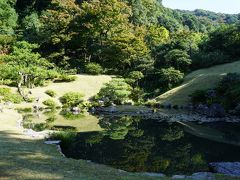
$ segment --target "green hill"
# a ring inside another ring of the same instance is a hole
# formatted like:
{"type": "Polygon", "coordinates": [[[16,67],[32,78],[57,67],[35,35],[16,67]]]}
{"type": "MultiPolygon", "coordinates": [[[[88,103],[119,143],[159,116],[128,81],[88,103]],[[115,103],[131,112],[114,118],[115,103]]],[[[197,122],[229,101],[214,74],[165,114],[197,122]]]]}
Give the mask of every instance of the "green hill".
{"type": "Polygon", "coordinates": [[[240,73],[240,61],[236,61],[236,62],[220,65],[215,66],[208,68],[195,71],[186,76],[184,82],[179,86],[163,94],[156,98],[157,101],[164,104],[165,103],[169,103],[173,104],[182,105],[189,103],[190,99],[189,95],[190,95],[196,90],[203,90],[207,89],[214,88],[224,75],[228,73],[232,73],[236,72],[240,73]]]}

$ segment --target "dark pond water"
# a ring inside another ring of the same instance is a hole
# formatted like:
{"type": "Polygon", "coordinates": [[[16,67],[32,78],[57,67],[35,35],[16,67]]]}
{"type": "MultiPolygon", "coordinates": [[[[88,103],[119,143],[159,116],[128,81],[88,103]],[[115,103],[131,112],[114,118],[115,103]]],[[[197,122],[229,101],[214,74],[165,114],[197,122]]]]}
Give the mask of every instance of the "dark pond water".
{"type": "Polygon", "coordinates": [[[107,165],[130,172],[153,172],[169,174],[190,174],[194,172],[205,171],[209,171],[208,162],[214,162],[227,161],[231,162],[240,161],[240,124],[224,123],[201,124],[185,123],[160,123],[153,120],[145,120],[140,118],[126,117],[117,118],[105,117],[100,119],[99,125],[105,130],[100,132],[91,132],[79,133],[72,143],[62,147],[66,156],[77,159],[83,159],[107,165]]]}

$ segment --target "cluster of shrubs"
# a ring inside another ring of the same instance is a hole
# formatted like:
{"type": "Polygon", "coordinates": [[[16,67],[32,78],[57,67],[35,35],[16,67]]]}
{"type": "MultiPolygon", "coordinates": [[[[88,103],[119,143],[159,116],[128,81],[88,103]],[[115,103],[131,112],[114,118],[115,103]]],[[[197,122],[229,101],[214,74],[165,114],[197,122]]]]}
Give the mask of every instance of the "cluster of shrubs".
{"type": "Polygon", "coordinates": [[[191,96],[191,100],[194,105],[204,104],[205,105],[210,106],[214,104],[218,104],[221,105],[227,110],[231,113],[236,114],[240,114],[240,74],[234,73],[230,73],[225,76],[217,86],[215,89],[207,90],[199,90],[194,92],[191,96]]]}

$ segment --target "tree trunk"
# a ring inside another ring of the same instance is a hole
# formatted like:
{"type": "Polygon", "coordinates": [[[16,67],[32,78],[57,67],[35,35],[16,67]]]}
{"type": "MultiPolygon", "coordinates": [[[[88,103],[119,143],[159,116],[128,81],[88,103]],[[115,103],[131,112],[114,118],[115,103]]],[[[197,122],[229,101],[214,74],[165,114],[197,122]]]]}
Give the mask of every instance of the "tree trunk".
{"type": "Polygon", "coordinates": [[[24,74],[20,72],[19,71],[20,79],[17,86],[19,94],[22,96],[25,101],[28,101],[28,97],[24,95],[24,92],[22,88],[22,84],[24,81],[24,74]]]}

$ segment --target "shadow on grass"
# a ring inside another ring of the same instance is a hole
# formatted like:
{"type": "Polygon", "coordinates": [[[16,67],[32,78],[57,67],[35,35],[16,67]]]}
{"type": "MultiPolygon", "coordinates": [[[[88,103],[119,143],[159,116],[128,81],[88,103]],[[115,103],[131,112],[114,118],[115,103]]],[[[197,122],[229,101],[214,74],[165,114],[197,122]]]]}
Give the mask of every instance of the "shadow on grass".
{"type": "Polygon", "coordinates": [[[75,160],[62,157],[59,152],[57,152],[55,145],[45,145],[41,140],[37,140],[25,139],[20,134],[12,133],[5,131],[0,131],[0,179],[158,179],[160,178],[149,177],[136,175],[124,172],[102,165],[91,163],[81,160],[75,160]]]}

